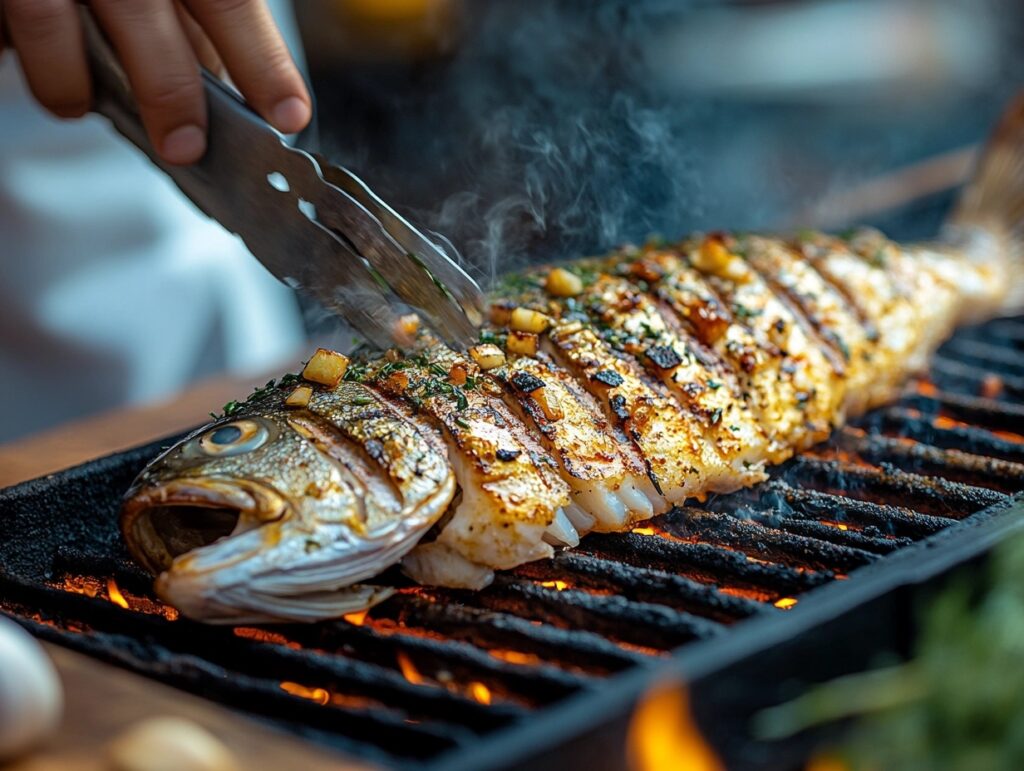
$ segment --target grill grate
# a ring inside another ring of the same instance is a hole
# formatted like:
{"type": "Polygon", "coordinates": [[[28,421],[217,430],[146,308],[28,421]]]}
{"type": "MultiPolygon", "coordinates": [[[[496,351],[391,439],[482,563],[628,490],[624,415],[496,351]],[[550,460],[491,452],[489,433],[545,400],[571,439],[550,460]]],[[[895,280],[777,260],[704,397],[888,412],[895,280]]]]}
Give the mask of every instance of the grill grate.
{"type": "Polygon", "coordinates": [[[576,549],[498,576],[492,587],[477,593],[410,586],[395,574],[399,593],[367,614],[310,626],[219,628],[190,623],[151,597],[148,579],[123,556],[114,528],[118,495],[153,449],[143,449],[81,467],[57,483],[29,485],[0,500],[0,608],[38,635],[276,721],[299,733],[371,759],[391,763],[426,761],[468,747],[484,736],[525,720],[572,694],[602,690],[616,672],[655,664],[681,645],[728,636],[737,622],[770,614],[797,613],[804,592],[856,577],[853,571],[947,528],[1024,488],[1024,322],[1000,321],[963,331],[940,351],[930,381],[915,383],[897,405],[876,412],[837,434],[832,441],[774,471],[772,481],[732,495],[714,497],[701,507],[677,510],[626,535],[591,535],[576,549]]]}

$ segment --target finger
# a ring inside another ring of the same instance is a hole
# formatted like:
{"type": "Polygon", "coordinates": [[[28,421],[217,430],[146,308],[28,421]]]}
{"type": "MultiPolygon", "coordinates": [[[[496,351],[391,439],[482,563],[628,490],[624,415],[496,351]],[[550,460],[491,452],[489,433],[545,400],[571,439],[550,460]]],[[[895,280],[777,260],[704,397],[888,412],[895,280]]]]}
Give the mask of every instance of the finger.
{"type": "Polygon", "coordinates": [[[214,46],[200,26],[180,2],[175,2],[176,13],[183,30],[200,64],[213,74],[219,77],[223,77],[225,73],[225,68],[221,59],[214,46]]]}
{"type": "Polygon", "coordinates": [[[202,26],[222,57],[233,80],[252,107],[277,128],[286,133],[297,132],[306,126],[312,115],[311,101],[302,79],[267,7],[263,0],[184,0],[192,15],[202,26]]]}
{"type": "Polygon", "coordinates": [[[206,105],[197,62],[170,0],[134,0],[127,2],[116,0],[92,0],[93,10],[113,44],[126,72],[144,124],[154,146],[161,157],[171,164],[188,164],[199,160],[206,148],[206,105]]]}
{"type": "Polygon", "coordinates": [[[17,51],[28,86],[38,101],[51,112],[60,117],[79,117],[87,111],[91,102],[91,85],[83,40],[74,0],[6,0],[3,4],[5,18],[12,46],[17,51]]]}

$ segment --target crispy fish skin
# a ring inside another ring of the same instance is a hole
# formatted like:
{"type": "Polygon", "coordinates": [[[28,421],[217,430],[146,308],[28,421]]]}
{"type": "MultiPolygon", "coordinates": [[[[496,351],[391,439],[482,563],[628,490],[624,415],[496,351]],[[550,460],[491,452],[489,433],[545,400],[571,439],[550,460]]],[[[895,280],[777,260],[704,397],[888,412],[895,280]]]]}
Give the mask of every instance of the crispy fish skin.
{"type": "Polygon", "coordinates": [[[768,441],[766,461],[778,464],[799,449],[827,436],[827,421],[809,421],[807,408],[820,375],[831,381],[830,366],[819,351],[809,363],[801,353],[810,343],[796,325],[792,312],[769,295],[763,281],[741,295],[736,287],[755,280],[755,274],[744,262],[721,244],[721,236],[685,245],[682,251],[657,249],[641,255],[641,262],[660,275],[652,289],[681,317],[689,322],[703,343],[713,349],[731,369],[737,382],[740,396],[758,419],[768,441]],[[701,247],[715,249],[721,260],[717,275],[703,272],[696,267],[693,257],[699,254],[701,247]],[[776,314],[765,314],[765,305],[776,314]],[[791,335],[798,345],[789,345],[791,335]]]}
{"type": "Polygon", "coordinates": [[[489,375],[504,387],[506,400],[524,421],[532,425],[544,446],[559,463],[563,480],[568,484],[573,502],[565,511],[573,529],[564,545],[576,545],[580,534],[592,531],[613,532],[621,530],[630,524],[650,518],[654,511],[642,465],[635,463],[633,454],[621,449],[620,444],[625,438],[615,433],[595,401],[566,370],[556,365],[549,356],[540,352],[536,357],[519,356],[507,364],[490,371],[489,375]],[[541,383],[540,389],[530,389],[541,383]]]}
{"type": "Polygon", "coordinates": [[[710,233],[673,244],[623,249],[607,257],[536,269],[511,279],[495,291],[487,351],[454,352],[423,335],[413,356],[392,351],[346,364],[349,370],[296,388],[298,379],[264,390],[229,415],[187,437],[147,466],[126,496],[120,524],[134,558],[158,575],[157,593],[191,617],[213,622],[313,621],[367,608],[392,591],[367,582],[397,563],[419,582],[480,589],[500,570],[552,554],[553,546],[573,546],[588,532],[625,530],[674,504],[757,482],[771,465],[820,440],[848,417],[890,399],[956,324],[1024,310],[1024,174],[1024,97],[1011,107],[939,242],[904,247],[866,228],[843,237],[811,233],[774,237],[710,233]]]}
{"type": "Polygon", "coordinates": [[[707,445],[715,448],[723,464],[714,480],[708,480],[708,490],[714,492],[728,492],[764,479],[766,437],[746,403],[737,397],[733,374],[709,351],[705,349],[673,320],[670,310],[659,306],[654,298],[639,290],[638,286],[626,278],[603,274],[581,296],[592,315],[600,320],[603,338],[619,352],[630,356],[643,366],[649,377],[660,381],[683,408],[682,415],[694,423],[707,445]]]}
{"type": "Polygon", "coordinates": [[[393,398],[403,400],[437,422],[448,444],[449,454],[463,497],[437,540],[473,563],[491,568],[506,568],[552,555],[552,547],[543,541],[543,533],[553,523],[561,508],[569,503],[569,489],[557,473],[557,464],[516,416],[506,407],[495,385],[480,376],[479,370],[469,359],[441,346],[432,346],[418,357],[371,366],[366,381],[393,398]],[[463,386],[454,386],[452,369],[460,369],[467,378],[463,386]]]}

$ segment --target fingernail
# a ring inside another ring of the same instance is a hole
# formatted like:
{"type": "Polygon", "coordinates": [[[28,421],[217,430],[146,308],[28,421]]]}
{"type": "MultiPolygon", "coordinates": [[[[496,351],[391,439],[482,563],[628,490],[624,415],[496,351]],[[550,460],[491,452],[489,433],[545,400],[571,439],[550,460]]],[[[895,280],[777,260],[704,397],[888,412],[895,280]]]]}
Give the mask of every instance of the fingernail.
{"type": "Polygon", "coordinates": [[[173,164],[189,164],[198,161],[202,156],[206,148],[205,131],[196,125],[186,125],[173,130],[164,137],[161,148],[161,156],[167,161],[173,164]]]}
{"type": "Polygon", "coordinates": [[[272,111],[272,121],[276,128],[285,133],[292,133],[297,132],[304,128],[309,121],[311,116],[310,106],[300,98],[292,96],[285,99],[276,104],[272,111]]]}

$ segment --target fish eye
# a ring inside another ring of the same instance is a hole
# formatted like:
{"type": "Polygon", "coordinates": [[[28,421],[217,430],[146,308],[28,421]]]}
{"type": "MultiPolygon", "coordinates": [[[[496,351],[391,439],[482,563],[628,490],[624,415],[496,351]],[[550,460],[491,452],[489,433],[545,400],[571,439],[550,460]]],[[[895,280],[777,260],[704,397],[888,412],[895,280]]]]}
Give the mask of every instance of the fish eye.
{"type": "Polygon", "coordinates": [[[211,429],[201,436],[198,441],[198,448],[205,455],[217,457],[226,457],[253,451],[264,445],[269,436],[269,431],[262,423],[252,420],[238,420],[231,423],[224,424],[211,429]]]}

